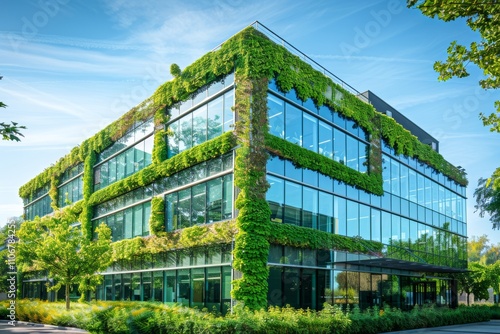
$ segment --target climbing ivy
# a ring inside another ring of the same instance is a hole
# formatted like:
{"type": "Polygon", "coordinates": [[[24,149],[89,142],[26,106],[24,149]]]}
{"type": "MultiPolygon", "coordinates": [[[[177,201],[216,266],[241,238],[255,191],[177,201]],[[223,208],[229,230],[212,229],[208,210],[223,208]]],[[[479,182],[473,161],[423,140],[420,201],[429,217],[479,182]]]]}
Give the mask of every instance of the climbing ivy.
{"type": "Polygon", "coordinates": [[[265,141],[267,130],[267,78],[252,79],[237,71],[236,80],[236,102],[235,110],[239,118],[235,128],[235,132],[240,146],[237,150],[234,174],[235,184],[240,190],[235,203],[236,207],[239,211],[236,221],[239,232],[235,239],[234,258],[233,267],[242,273],[242,277],[233,282],[232,296],[251,309],[259,309],[267,307],[268,275],[267,263],[269,251],[270,218],[271,212],[265,197],[269,185],[266,180],[266,163],[268,156],[265,146],[265,141]]]}
{"type": "Polygon", "coordinates": [[[151,203],[151,213],[149,221],[149,230],[151,235],[161,235],[165,230],[165,202],[163,196],[157,196],[152,198],[151,203]]]}
{"type": "Polygon", "coordinates": [[[377,195],[383,195],[382,181],[380,174],[370,173],[360,173],[345,165],[324,156],[272,135],[267,134],[266,139],[266,145],[268,149],[272,154],[292,161],[297,166],[301,168],[307,168],[331,177],[338,180],[341,180],[345,183],[359,188],[377,195]]]}
{"type": "Polygon", "coordinates": [[[300,248],[313,249],[335,250],[369,254],[374,253],[380,253],[383,247],[382,243],[358,238],[352,238],[308,228],[287,224],[271,222],[271,232],[269,236],[269,241],[274,244],[289,246],[300,248]]]}

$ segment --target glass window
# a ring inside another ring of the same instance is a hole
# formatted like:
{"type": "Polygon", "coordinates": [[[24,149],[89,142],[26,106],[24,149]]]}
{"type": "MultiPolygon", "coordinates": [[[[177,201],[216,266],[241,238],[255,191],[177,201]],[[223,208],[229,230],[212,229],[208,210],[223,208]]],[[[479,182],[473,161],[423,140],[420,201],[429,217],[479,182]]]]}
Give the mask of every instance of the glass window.
{"type": "Polygon", "coordinates": [[[371,240],[376,241],[381,241],[381,217],[380,219],[381,214],[380,210],[375,209],[371,209],[371,240]]]}
{"type": "Polygon", "coordinates": [[[401,194],[400,196],[405,199],[409,199],[409,171],[408,167],[404,165],[400,165],[400,188],[401,194]]]}
{"type": "Polygon", "coordinates": [[[192,225],[199,224],[205,224],[206,197],[206,184],[200,184],[193,187],[192,190],[192,225]]]}
{"type": "Polygon", "coordinates": [[[307,187],[303,187],[303,206],[302,204],[303,210],[303,226],[306,227],[317,229],[318,223],[318,191],[307,187]]]}
{"type": "Polygon", "coordinates": [[[143,141],[141,142],[140,142],[134,146],[135,156],[135,172],[139,171],[145,167],[145,152],[144,141],[143,141]]]}
{"type": "Polygon", "coordinates": [[[365,173],[368,171],[367,160],[368,145],[360,141],[358,141],[359,150],[358,153],[359,154],[358,161],[358,171],[365,173]]]}
{"type": "Polygon", "coordinates": [[[346,134],[338,129],[334,129],[334,160],[343,164],[346,164],[346,134]]]}
{"type": "Polygon", "coordinates": [[[224,98],[220,97],[208,103],[208,140],[212,139],[222,134],[223,128],[223,99],[224,98]]]}
{"type": "Polygon", "coordinates": [[[144,203],[143,204],[143,208],[144,214],[143,212],[142,231],[143,231],[142,235],[145,236],[149,235],[149,221],[151,213],[151,202],[146,202],[144,203]]]}
{"type": "Polygon", "coordinates": [[[192,112],[193,118],[193,146],[199,145],[207,140],[207,106],[205,105],[192,112]]]}
{"type": "Polygon", "coordinates": [[[343,198],[335,196],[334,199],[334,215],[335,231],[338,231],[338,234],[343,235],[347,235],[347,228],[346,223],[347,219],[346,210],[346,200],[343,198]]]}
{"type": "MultiPolygon", "coordinates": [[[[181,304],[181,305],[188,306],[189,308],[190,290],[190,270],[186,269],[181,269],[183,270],[178,270],[177,297],[177,302],[181,304]]],[[[167,283],[168,285],[168,280],[167,283]]]]}
{"type": "Polygon", "coordinates": [[[359,207],[359,234],[363,239],[367,240],[371,240],[370,231],[370,217],[371,219],[370,211],[370,207],[366,205],[360,204],[359,207]]]}
{"type": "Polygon", "coordinates": [[[207,193],[208,191],[207,197],[208,201],[207,206],[207,218],[209,223],[222,220],[222,179],[218,178],[219,179],[212,180],[207,183],[207,193]]]}
{"type": "Polygon", "coordinates": [[[285,160],[284,165],[285,163],[285,176],[298,181],[302,181],[302,168],[295,167],[291,161],[289,160],[285,160]]]}
{"type": "Polygon", "coordinates": [[[226,132],[226,131],[230,131],[232,126],[234,122],[234,114],[232,110],[232,108],[234,104],[234,90],[232,90],[224,94],[224,127],[223,131],[226,132]]]}
{"type": "Polygon", "coordinates": [[[123,212],[120,212],[115,215],[116,218],[115,221],[113,237],[114,240],[122,240],[124,236],[124,216],[123,212]]]}
{"type": "Polygon", "coordinates": [[[283,292],[284,296],[284,303],[292,307],[296,308],[300,308],[300,297],[299,299],[300,293],[300,284],[299,269],[295,268],[285,268],[284,278],[283,283],[284,281],[284,287],[283,292]]]}
{"type": "Polygon", "coordinates": [[[391,191],[393,195],[395,195],[399,196],[400,194],[400,185],[399,178],[400,178],[399,167],[400,163],[393,159],[391,159],[391,191]]]}
{"type": "Polygon", "coordinates": [[[417,200],[419,205],[424,205],[425,203],[424,189],[425,187],[424,180],[424,176],[420,174],[417,174],[417,200]]]}
{"type": "Polygon", "coordinates": [[[347,204],[347,236],[353,237],[359,235],[359,205],[357,202],[349,201],[348,199],[347,204]]]}
{"type": "Polygon", "coordinates": [[[183,228],[191,226],[191,189],[185,189],[180,191],[179,192],[178,210],[179,212],[179,220],[180,226],[179,224],[178,228],[183,228]]]}
{"type": "Polygon", "coordinates": [[[181,152],[192,147],[193,138],[192,135],[192,112],[179,120],[179,126],[177,132],[178,144],[178,148],[179,152],[181,152]]]}
{"type": "Polygon", "coordinates": [[[328,176],[318,173],[318,179],[319,187],[327,191],[332,192],[333,192],[333,188],[334,180],[328,176]]]}
{"type": "Polygon", "coordinates": [[[124,232],[124,236],[127,240],[128,239],[133,237],[133,208],[129,208],[124,211],[124,227],[125,227],[124,232]]]}
{"type": "Polygon", "coordinates": [[[133,232],[133,236],[142,236],[142,231],[143,233],[142,227],[143,227],[142,223],[143,217],[143,210],[142,205],[139,205],[134,207],[134,215],[133,232]]]}
{"type": "Polygon", "coordinates": [[[308,169],[303,169],[303,182],[316,187],[318,186],[318,172],[308,169]]]}
{"type": "Polygon", "coordinates": [[[410,237],[410,223],[409,219],[405,218],[401,218],[401,241],[405,242],[409,242],[408,241],[410,237]]]}
{"type": "Polygon", "coordinates": [[[177,207],[178,203],[177,197],[177,193],[172,193],[165,196],[166,222],[167,220],[167,231],[172,231],[178,229],[178,211],[177,207]]]}
{"type": "Polygon", "coordinates": [[[283,283],[282,274],[282,267],[270,267],[269,270],[268,287],[268,301],[270,305],[282,306],[282,293],[283,295],[282,286],[282,281],[283,283]]]}
{"type": "Polygon", "coordinates": [[[408,188],[409,200],[412,202],[417,203],[417,188],[418,190],[417,183],[417,175],[415,171],[411,169],[409,169],[408,178],[409,178],[408,183],[408,188]]]}
{"type": "Polygon", "coordinates": [[[267,171],[270,172],[276,173],[280,175],[284,175],[284,160],[282,159],[278,156],[273,156],[275,157],[270,157],[268,161],[267,162],[267,171]]]}
{"type": "Polygon", "coordinates": [[[215,268],[207,268],[207,282],[206,301],[206,305],[208,309],[212,309],[215,307],[217,310],[220,306],[221,298],[221,267],[215,268]]]}
{"type": "Polygon", "coordinates": [[[285,139],[290,142],[302,146],[302,111],[299,109],[289,104],[286,105],[285,134],[285,139]]]}
{"type": "Polygon", "coordinates": [[[318,132],[317,119],[314,117],[304,112],[303,118],[304,116],[303,122],[304,120],[303,127],[303,147],[310,150],[314,152],[318,152],[318,132]]]}
{"type": "Polygon", "coordinates": [[[319,221],[318,226],[319,230],[331,233],[337,233],[339,232],[334,230],[333,221],[333,195],[322,192],[319,192],[319,210],[318,208],[319,216],[319,221]]]}
{"type": "Polygon", "coordinates": [[[282,222],[283,218],[284,192],[284,180],[268,175],[267,180],[270,186],[266,194],[266,199],[270,205],[271,213],[271,221],[282,222]]]}
{"type": "Polygon", "coordinates": [[[351,136],[347,136],[347,153],[346,158],[347,162],[347,166],[355,170],[358,170],[359,153],[359,149],[357,140],[351,136]]]}
{"type": "Polygon", "coordinates": [[[285,181],[285,208],[284,213],[285,223],[296,225],[300,225],[301,221],[302,194],[301,186],[295,183],[285,181]]]}
{"type": "Polygon", "coordinates": [[[152,162],[152,154],[154,142],[154,136],[150,136],[144,140],[144,149],[145,155],[144,153],[145,166],[149,166],[152,162]]]}
{"type": "Polygon", "coordinates": [[[169,158],[179,153],[179,146],[180,134],[180,130],[179,125],[180,121],[175,121],[169,125],[170,135],[169,135],[167,140],[168,144],[168,156],[169,158]]]}
{"type": "Polygon", "coordinates": [[[268,109],[269,133],[273,135],[277,136],[284,139],[284,133],[285,129],[284,124],[284,101],[276,97],[271,94],[268,94],[268,109]]]}
{"type": "Polygon", "coordinates": [[[224,219],[228,219],[233,217],[233,182],[232,173],[231,175],[227,175],[223,177],[223,214],[224,219]]]}
{"type": "Polygon", "coordinates": [[[333,119],[333,113],[331,109],[325,105],[322,105],[319,109],[319,115],[329,121],[332,121],[333,119]]]}
{"type": "Polygon", "coordinates": [[[345,129],[346,127],[346,118],[342,115],[337,112],[335,112],[333,116],[334,123],[340,127],[345,129]]]}
{"type": "Polygon", "coordinates": [[[392,236],[391,226],[392,226],[391,214],[390,214],[386,212],[382,212],[381,220],[382,234],[382,243],[387,244],[389,244],[390,240],[392,236]]]}
{"type": "Polygon", "coordinates": [[[319,153],[331,159],[333,159],[333,131],[331,126],[321,121],[319,121],[319,153]]]}
{"type": "Polygon", "coordinates": [[[393,214],[392,217],[392,233],[391,240],[393,243],[399,241],[400,239],[401,229],[400,224],[401,226],[401,217],[393,214]]]}

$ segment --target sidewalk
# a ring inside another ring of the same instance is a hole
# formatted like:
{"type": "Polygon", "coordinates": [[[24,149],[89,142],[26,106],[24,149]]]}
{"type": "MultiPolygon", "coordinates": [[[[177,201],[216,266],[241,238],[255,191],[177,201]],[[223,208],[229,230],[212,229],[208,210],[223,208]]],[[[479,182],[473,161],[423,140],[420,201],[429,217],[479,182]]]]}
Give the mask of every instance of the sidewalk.
{"type": "Polygon", "coordinates": [[[14,326],[9,325],[8,321],[0,320],[0,333],[30,334],[40,334],[45,333],[50,334],[54,333],[75,334],[84,334],[89,332],[81,329],[68,327],[57,326],[41,324],[34,323],[21,321],[16,321],[14,326]]]}
{"type": "Polygon", "coordinates": [[[382,334],[393,334],[398,333],[403,334],[415,334],[419,333],[432,334],[458,334],[456,333],[469,334],[473,333],[482,334],[496,334],[500,333],[500,320],[490,320],[492,321],[457,325],[447,326],[431,328],[425,328],[409,330],[381,333],[382,334]]]}

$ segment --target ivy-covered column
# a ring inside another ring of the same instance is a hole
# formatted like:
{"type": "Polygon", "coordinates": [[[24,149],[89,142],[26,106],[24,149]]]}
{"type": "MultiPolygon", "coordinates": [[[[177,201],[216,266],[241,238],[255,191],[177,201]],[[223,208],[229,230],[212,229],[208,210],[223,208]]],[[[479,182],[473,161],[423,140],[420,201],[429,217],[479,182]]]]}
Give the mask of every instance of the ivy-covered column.
{"type": "Polygon", "coordinates": [[[89,199],[93,191],[94,181],[94,177],[93,168],[95,164],[97,159],[97,153],[93,150],[89,150],[89,152],[85,159],[84,165],[83,186],[83,202],[82,211],[80,215],[80,219],[82,232],[86,237],[90,239],[93,237],[92,232],[92,222],[91,222],[93,214],[92,206],[89,203],[89,199]]]}
{"type": "Polygon", "coordinates": [[[240,190],[235,204],[239,211],[236,221],[239,232],[235,237],[234,260],[234,269],[238,270],[243,274],[241,278],[233,282],[234,286],[232,293],[234,298],[249,308],[255,310],[267,307],[268,277],[268,269],[267,264],[269,251],[270,219],[271,212],[265,197],[269,186],[266,180],[266,164],[268,156],[265,146],[265,137],[268,130],[267,123],[267,79],[251,79],[237,72],[236,79],[236,102],[235,109],[238,119],[235,130],[240,148],[237,148],[234,174],[235,184],[240,190]]]}

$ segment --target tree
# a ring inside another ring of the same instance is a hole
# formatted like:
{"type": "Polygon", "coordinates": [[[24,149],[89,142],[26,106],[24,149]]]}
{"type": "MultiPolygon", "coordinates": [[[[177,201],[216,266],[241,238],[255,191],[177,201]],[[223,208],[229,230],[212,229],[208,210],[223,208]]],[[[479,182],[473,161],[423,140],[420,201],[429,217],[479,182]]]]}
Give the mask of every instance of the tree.
{"type": "MultiPolygon", "coordinates": [[[[2,137],[3,140],[20,141],[19,137],[23,137],[23,135],[20,131],[22,130],[20,129],[27,129],[25,128],[27,127],[18,125],[18,123],[14,122],[9,123],[1,122],[0,123],[0,133],[2,137]]],[[[0,108],[4,108],[8,106],[4,103],[0,101],[0,108]]],[[[4,77],[0,76],[0,80],[4,77]]]]}
{"type": "MultiPolygon", "coordinates": [[[[500,89],[500,59],[498,55],[500,51],[500,2],[484,0],[475,1],[469,0],[456,1],[442,0],[407,0],[408,7],[416,7],[425,15],[432,18],[436,17],[446,22],[462,18],[466,18],[466,24],[474,31],[479,32],[479,40],[471,43],[468,47],[459,44],[453,40],[447,50],[448,56],[446,61],[438,61],[434,63],[434,68],[439,74],[439,80],[445,81],[454,77],[461,78],[470,76],[467,68],[470,64],[474,64],[483,72],[484,78],[479,81],[479,85],[484,89],[500,89]]],[[[500,133],[500,100],[496,100],[495,104],[496,112],[489,115],[483,113],[479,115],[485,126],[489,126],[491,131],[500,133]]],[[[493,174],[496,178],[494,188],[500,189],[500,166],[493,174]]]]}
{"type": "Polygon", "coordinates": [[[467,294],[467,305],[471,304],[470,303],[469,297],[471,293],[474,294],[475,300],[488,299],[489,295],[488,289],[491,285],[487,271],[486,267],[476,262],[470,262],[468,268],[470,271],[458,274],[455,276],[457,280],[459,292],[467,294]]]}
{"type": "Polygon", "coordinates": [[[480,178],[478,182],[478,187],[475,189],[474,196],[476,200],[475,208],[479,213],[480,217],[484,217],[486,213],[490,216],[490,222],[493,224],[492,229],[500,229],[500,188],[494,188],[489,180],[482,178],[480,178]]]}
{"type": "Polygon", "coordinates": [[[75,284],[79,284],[79,290],[82,294],[82,299],[86,289],[94,289],[103,277],[95,273],[102,271],[108,267],[111,261],[111,230],[103,222],[96,230],[96,239],[90,240],[83,235],[79,225],[75,224],[77,216],[70,208],[63,212],[58,212],[52,216],[41,218],[37,217],[32,221],[23,223],[18,233],[19,241],[17,252],[18,265],[22,271],[46,271],[49,278],[57,283],[48,289],[56,290],[65,285],[66,310],[70,308],[70,287],[75,284]]]}
{"type": "Polygon", "coordinates": [[[467,243],[468,259],[469,262],[480,262],[484,256],[489,246],[488,247],[489,240],[487,236],[483,235],[479,237],[473,236],[471,238],[467,243]]]}
{"type": "MultiPolygon", "coordinates": [[[[500,262],[495,262],[487,267],[487,271],[488,279],[495,295],[499,295],[500,293],[500,262]]],[[[495,303],[499,303],[498,299],[495,299],[495,303]]]]}

